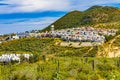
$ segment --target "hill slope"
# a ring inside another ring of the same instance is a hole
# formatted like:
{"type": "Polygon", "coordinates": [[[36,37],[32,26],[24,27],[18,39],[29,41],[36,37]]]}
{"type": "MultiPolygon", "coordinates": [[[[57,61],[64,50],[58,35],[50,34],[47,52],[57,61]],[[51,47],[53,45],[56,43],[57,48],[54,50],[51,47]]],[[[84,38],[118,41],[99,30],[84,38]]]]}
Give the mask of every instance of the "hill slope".
{"type": "Polygon", "coordinates": [[[66,47],[68,46],[64,47],[59,45],[54,44],[57,42],[61,40],[57,38],[53,39],[49,38],[41,39],[30,38],[26,39],[22,39],[10,41],[0,44],[0,54],[3,53],[21,53],[19,54],[28,53],[39,53],[41,55],[50,55],[59,56],[63,56],[78,57],[78,56],[81,57],[94,57],[99,56],[110,57],[114,57],[114,53],[117,55],[115,56],[120,56],[120,35],[115,36],[113,39],[111,39],[107,42],[100,46],[96,46],[82,47],[77,48],[75,47],[66,47]]]}
{"type": "Polygon", "coordinates": [[[91,57],[96,56],[97,51],[97,47],[93,47],[91,51],[87,51],[91,49],[91,47],[82,47],[78,48],[70,47],[64,47],[57,45],[55,45],[55,42],[61,39],[54,38],[56,39],[48,38],[39,39],[33,38],[29,38],[27,39],[21,39],[17,40],[9,41],[5,43],[0,44],[0,52],[3,53],[38,53],[42,55],[47,55],[52,54],[56,56],[78,56],[80,57],[87,56],[91,57]]]}
{"type": "MultiPolygon", "coordinates": [[[[55,29],[63,29],[67,28],[78,27],[83,26],[90,25],[94,27],[96,27],[97,24],[97,27],[111,28],[115,27],[113,28],[120,28],[118,27],[120,24],[119,25],[120,17],[120,9],[118,8],[111,7],[105,6],[106,7],[98,6],[94,6],[90,8],[83,12],[77,11],[70,12],[61,18],[56,21],[57,22],[51,23],[55,25],[55,29]]],[[[46,27],[48,28],[43,29],[43,31],[48,30],[48,31],[50,30],[50,26],[46,27]]]]}

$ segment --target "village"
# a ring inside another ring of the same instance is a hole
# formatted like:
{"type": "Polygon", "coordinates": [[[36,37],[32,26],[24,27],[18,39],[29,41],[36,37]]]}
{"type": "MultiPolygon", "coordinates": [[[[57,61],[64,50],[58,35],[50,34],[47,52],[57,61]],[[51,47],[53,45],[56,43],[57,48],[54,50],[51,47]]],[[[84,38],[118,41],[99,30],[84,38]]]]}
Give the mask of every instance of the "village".
{"type": "MultiPolygon", "coordinates": [[[[23,38],[35,37],[36,38],[59,38],[65,41],[66,42],[64,42],[59,45],[64,46],[71,46],[72,43],[73,47],[79,47],[90,46],[94,46],[99,45],[105,42],[106,41],[105,36],[105,35],[110,36],[110,35],[114,36],[115,35],[117,30],[113,29],[104,29],[89,27],[74,28],[64,29],[58,30],[54,30],[54,24],[53,26],[52,24],[51,29],[48,33],[48,31],[39,33],[35,32],[36,33],[16,33],[16,35],[12,36],[8,36],[5,40],[5,41],[9,41],[23,38]],[[81,42],[81,46],[80,44],[81,42]],[[93,44],[94,43],[96,44],[93,44]]],[[[23,56],[19,54],[14,54],[10,53],[12,54],[2,54],[0,57],[0,62],[5,62],[18,61],[19,64],[21,60],[20,56],[23,56]]],[[[24,58],[27,58],[25,59],[29,60],[29,57],[34,55],[30,54],[23,54],[24,58]]],[[[58,45],[59,43],[60,42],[55,43],[58,45]]],[[[1,44],[3,42],[1,41],[0,41],[1,44]]]]}
{"type": "MultiPolygon", "coordinates": [[[[44,38],[48,37],[53,38],[61,38],[61,39],[66,41],[81,42],[97,42],[104,43],[106,39],[105,40],[105,35],[110,36],[110,35],[114,36],[116,34],[117,30],[113,29],[108,29],[94,28],[89,26],[87,27],[75,28],[71,28],[58,30],[54,30],[54,24],[53,26],[52,24],[51,29],[48,33],[48,31],[39,33],[35,32],[36,33],[16,33],[16,35],[14,36],[8,36],[6,39],[6,41],[14,40],[15,39],[26,38],[31,37],[40,38],[44,38]]],[[[1,44],[3,42],[1,41],[0,41],[1,44]]]]}

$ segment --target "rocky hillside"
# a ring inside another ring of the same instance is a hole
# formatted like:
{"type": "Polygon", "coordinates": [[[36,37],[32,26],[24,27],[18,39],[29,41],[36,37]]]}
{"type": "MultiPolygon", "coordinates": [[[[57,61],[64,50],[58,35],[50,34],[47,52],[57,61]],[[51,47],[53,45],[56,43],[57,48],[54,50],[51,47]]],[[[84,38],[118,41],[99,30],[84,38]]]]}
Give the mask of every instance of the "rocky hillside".
{"type": "MultiPolygon", "coordinates": [[[[120,57],[120,33],[117,33],[116,36],[112,36],[111,38],[109,37],[107,42],[100,46],[98,46],[98,50],[97,55],[99,56],[110,57],[108,58],[115,57],[120,57]]],[[[118,32],[120,32],[119,30],[118,32]]]]}

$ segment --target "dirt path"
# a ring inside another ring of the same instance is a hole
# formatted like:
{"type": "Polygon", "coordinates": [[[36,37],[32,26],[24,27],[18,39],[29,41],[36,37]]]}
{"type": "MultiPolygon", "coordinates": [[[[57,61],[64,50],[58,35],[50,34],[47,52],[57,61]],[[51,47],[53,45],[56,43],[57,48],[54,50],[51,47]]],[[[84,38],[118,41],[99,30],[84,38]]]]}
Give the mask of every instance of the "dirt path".
{"type": "MultiPolygon", "coordinates": [[[[62,42],[61,41],[60,46],[66,46],[70,47],[68,46],[77,47],[86,47],[90,46],[101,45],[101,43],[97,42],[92,43],[90,42],[80,42],[82,43],[78,42],[69,42],[71,43],[67,42],[62,42]],[[70,44],[71,44],[71,45],[70,46],[70,44]]],[[[57,42],[56,44],[58,44],[57,42]]]]}
{"type": "Polygon", "coordinates": [[[111,40],[107,43],[106,43],[103,45],[105,57],[110,57],[108,56],[113,57],[115,56],[112,54],[114,54],[112,46],[115,40],[119,37],[120,37],[120,35],[118,35],[113,39],[111,40]]]}

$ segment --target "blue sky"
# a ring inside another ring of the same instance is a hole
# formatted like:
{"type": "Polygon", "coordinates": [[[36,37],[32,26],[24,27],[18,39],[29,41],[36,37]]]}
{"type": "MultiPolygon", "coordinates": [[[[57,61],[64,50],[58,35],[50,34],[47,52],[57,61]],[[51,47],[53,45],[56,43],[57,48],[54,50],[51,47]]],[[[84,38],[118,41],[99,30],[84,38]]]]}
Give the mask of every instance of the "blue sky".
{"type": "Polygon", "coordinates": [[[0,34],[3,34],[15,32],[20,32],[27,31],[35,29],[42,29],[49,25],[67,13],[71,11],[76,10],[83,11],[94,5],[110,6],[119,7],[120,7],[120,0],[63,0],[65,1],[61,0],[0,0],[0,34]]]}

